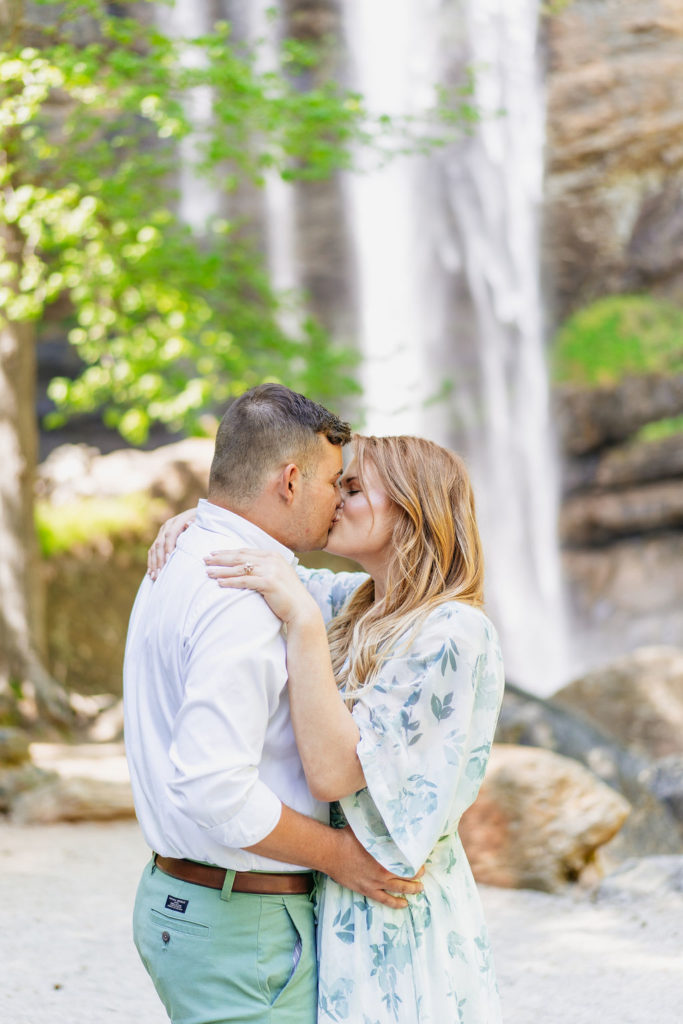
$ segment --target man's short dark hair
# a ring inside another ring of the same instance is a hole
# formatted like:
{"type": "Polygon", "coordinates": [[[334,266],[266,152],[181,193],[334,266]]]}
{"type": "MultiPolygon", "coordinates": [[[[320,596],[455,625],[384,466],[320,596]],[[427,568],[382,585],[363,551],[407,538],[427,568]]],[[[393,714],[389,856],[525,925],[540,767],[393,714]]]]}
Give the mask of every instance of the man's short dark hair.
{"type": "Polygon", "coordinates": [[[316,455],[320,453],[320,435],[336,446],[349,443],[351,434],[350,426],[322,406],[282,385],[270,383],[252,388],[241,395],[231,404],[222,419],[217,433],[214,456],[210,472],[209,493],[228,497],[238,505],[252,501],[263,490],[268,472],[290,462],[296,463],[304,474],[309,472],[316,455]]]}

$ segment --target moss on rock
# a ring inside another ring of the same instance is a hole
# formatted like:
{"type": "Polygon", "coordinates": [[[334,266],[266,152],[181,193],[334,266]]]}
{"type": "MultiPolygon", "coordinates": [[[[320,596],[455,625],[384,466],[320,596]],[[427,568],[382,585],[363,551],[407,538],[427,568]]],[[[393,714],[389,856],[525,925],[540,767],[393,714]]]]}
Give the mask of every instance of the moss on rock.
{"type": "Polygon", "coordinates": [[[671,303],[646,295],[614,295],[602,298],[572,315],[560,329],[554,341],[552,353],[553,375],[556,382],[595,387],[617,383],[626,376],[650,374],[683,374],[683,310],[671,303]]]}

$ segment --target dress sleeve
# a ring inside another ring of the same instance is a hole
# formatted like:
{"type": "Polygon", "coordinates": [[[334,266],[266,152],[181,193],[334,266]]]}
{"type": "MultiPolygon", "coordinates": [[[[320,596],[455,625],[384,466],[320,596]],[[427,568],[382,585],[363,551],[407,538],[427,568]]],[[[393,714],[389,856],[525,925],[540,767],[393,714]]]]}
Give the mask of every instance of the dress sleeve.
{"type": "Polygon", "coordinates": [[[327,569],[310,569],[297,564],[296,570],[299,578],[319,606],[326,624],[338,614],[347,599],[368,577],[367,573],[357,572],[337,572],[327,569]]]}
{"type": "Polygon", "coordinates": [[[368,787],[340,801],[343,811],[357,838],[381,864],[398,875],[412,875],[421,867],[440,838],[454,830],[462,813],[474,801],[485,771],[502,697],[504,678],[500,651],[494,627],[482,613],[463,604],[451,603],[432,612],[407,650],[400,650],[383,667],[376,685],[356,702],[353,714],[361,735],[357,750],[368,787]]]}

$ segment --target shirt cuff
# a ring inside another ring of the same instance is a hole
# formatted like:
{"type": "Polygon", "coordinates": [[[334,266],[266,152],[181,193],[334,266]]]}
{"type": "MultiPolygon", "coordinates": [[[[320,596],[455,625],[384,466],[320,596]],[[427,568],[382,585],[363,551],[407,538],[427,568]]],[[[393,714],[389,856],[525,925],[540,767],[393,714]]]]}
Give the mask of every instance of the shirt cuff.
{"type": "Polygon", "coordinates": [[[208,835],[216,842],[225,847],[242,849],[258,843],[271,833],[278,823],[282,812],[282,803],[269,787],[259,781],[254,784],[246,801],[238,813],[227,822],[207,829],[208,835]]]}

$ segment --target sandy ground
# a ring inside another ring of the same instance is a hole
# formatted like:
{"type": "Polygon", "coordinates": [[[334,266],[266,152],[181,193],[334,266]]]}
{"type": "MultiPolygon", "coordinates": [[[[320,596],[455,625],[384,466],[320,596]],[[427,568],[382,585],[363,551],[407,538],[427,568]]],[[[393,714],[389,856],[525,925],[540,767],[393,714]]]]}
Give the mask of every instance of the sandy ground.
{"type": "MultiPolygon", "coordinates": [[[[3,925],[0,932],[0,1021],[4,1024],[163,1024],[167,1019],[132,945],[130,919],[137,879],[148,854],[135,822],[124,823],[36,826],[0,825],[0,904],[3,925]]],[[[676,895],[594,903],[584,892],[555,896],[533,892],[482,888],[494,948],[506,1024],[683,1024],[683,897],[676,895]]]]}

